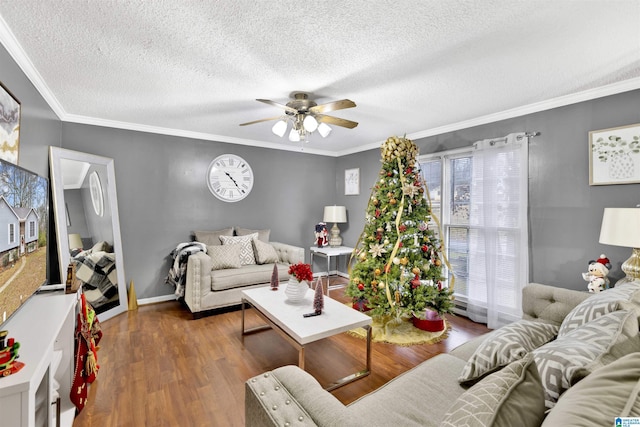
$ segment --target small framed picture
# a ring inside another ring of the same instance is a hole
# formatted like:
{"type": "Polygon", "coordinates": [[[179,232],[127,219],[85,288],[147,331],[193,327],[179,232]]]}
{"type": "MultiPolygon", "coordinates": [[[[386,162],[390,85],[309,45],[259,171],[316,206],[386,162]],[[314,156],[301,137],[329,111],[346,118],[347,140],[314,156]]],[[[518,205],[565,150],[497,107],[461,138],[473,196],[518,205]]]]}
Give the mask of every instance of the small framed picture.
{"type": "Polygon", "coordinates": [[[350,169],[345,169],[345,195],[359,195],[360,191],[359,168],[354,168],[350,169]]]}
{"type": "Polygon", "coordinates": [[[619,184],[640,183],[640,123],[630,125],[589,132],[589,185],[604,185],[619,184]]]}
{"type": "Polygon", "coordinates": [[[2,120],[0,120],[0,140],[4,142],[0,148],[0,158],[18,165],[20,124],[21,110],[21,104],[0,81],[0,111],[2,114],[2,120]]]}

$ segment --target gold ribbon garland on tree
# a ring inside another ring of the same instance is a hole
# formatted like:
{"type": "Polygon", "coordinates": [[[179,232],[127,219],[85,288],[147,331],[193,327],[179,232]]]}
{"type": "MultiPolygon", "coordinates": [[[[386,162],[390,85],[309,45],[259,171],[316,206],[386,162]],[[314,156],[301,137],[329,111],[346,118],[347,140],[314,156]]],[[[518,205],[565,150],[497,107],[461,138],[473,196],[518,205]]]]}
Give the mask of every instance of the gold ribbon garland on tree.
{"type": "MultiPolygon", "coordinates": [[[[404,208],[405,195],[403,191],[396,216],[395,223],[397,238],[387,263],[385,266],[385,290],[388,302],[393,309],[397,301],[392,298],[390,290],[388,275],[391,265],[400,245],[401,237],[399,228],[404,208]]],[[[397,158],[398,164],[401,187],[404,187],[405,179],[400,157],[397,158]]]]}

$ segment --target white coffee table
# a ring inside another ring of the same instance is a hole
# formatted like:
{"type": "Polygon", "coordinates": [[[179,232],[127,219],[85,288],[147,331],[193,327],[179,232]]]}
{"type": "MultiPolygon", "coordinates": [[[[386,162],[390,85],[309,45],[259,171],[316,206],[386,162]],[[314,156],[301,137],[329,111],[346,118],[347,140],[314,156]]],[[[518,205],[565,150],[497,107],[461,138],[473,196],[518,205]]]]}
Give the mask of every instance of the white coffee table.
{"type": "Polygon", "coordinates": [[[310,288],[302,302],[294,304],[290,303],[285,299],[284,284],[277,291],[273,291],[268,287],[255,288],[242,291],[242,338],[248,334],[272,328],[282,336],[299,351],[298,364],[300,368],[304,370],[304,357],[305,345],[361,326],[367,330],[366,347],[366,369],[350,375],[338,380],[325,389],[332,390],[370,374],[371,366],[371,318],[364,314],[326,296],[324,298],[324,308],[322,314],[318,316],[304,318],[303,314],[313,312],[313,299],[314,293],[310,288]],[[247,304],[253,307],[257,313],[267,324],[245,330],[245,309],[247,304]]]}

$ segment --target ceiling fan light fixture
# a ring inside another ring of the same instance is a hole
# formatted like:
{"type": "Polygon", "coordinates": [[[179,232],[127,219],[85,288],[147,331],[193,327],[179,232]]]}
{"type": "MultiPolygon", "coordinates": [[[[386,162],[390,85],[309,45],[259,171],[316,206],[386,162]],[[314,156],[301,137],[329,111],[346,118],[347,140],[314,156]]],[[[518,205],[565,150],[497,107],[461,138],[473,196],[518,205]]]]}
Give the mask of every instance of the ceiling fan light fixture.
{"type": "Polygon", "coordinates": [[[317,129],[321,136],[324,138],[326,137],[331,133],[332,129],[331,127],[324,123],[320,123],[317,129]]]}
{"type": "Polygon", "coordinates": [[[276,135],[280,137],[283,137],[286,132],[287,126],[287,121],[283,119],[276,122],[272,128],[272,132],[276,135]]]}
{"type": "Polygon", "coordinates": [[[304,118],[303,123],[304,129],[309,133],[313,133],[318,127],[318,123],[316,119],[312,115],[308,115],[304,118]]]}
{"type": "Polygon", "coordinates": [[[300,140],[300,135],[296,129],[294,128],[292,128],[289,134],[289,140],[293,142],[299,142],[300,140]]]}

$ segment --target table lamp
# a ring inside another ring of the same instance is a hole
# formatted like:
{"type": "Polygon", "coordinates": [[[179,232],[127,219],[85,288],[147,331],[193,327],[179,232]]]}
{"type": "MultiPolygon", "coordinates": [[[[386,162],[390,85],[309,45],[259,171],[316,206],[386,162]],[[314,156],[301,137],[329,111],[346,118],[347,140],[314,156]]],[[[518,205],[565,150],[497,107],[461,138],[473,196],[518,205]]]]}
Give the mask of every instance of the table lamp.
{"type": "Polygon", "coordinates": [[[346,214],[346,208],[343,206],[333,206],[325,206],[324,209],[323,221],[327,223],[333,222],[334,224],[330,231],[331,236],[329,240],[329,245],[332,247],[337,247],[342,245],[342,239],[340,236],[340,231],[336,223],[347,223],[346,214]]]}
{"type": "Polygon", "coordinates": [[[627,247],[632,248],[632,256],[622,264],[621,269],[626,275],[627,281],[632,281],[640,279],[640,208],[605,208],[603,216],[599,241],[602,244],[627,247]]]}
{"type": "Polygon", "coordinates": [[[77,249],[81,250],[83,249],[83,245],[82,241],[81,236],[80,234],[74,234],[69,234],[68,238],[69,242],[69,250],[72,251],[77,249]]]}

